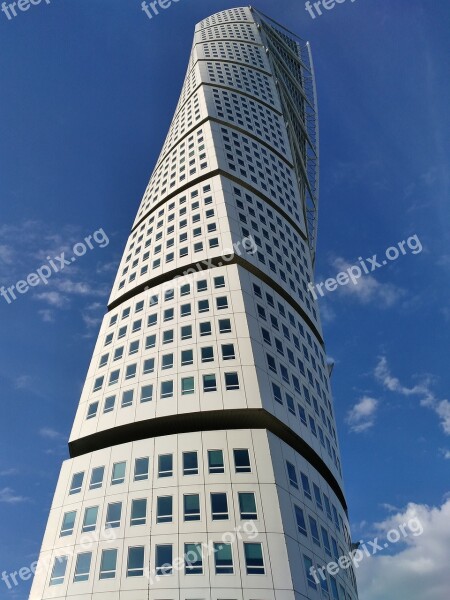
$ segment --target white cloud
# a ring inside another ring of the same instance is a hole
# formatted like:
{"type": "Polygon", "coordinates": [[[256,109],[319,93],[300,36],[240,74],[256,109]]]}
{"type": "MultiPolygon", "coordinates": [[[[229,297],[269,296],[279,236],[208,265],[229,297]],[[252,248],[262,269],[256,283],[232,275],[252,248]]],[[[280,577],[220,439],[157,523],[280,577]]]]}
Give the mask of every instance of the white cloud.
{"type": "Polygon", "coordinates": [[[6,264],[12,264],[13,260],[13,253],[14,255],[12,248],[9,246],[4,244],[0,244],[0,262],[2,262],[6,264]]]}
{"type": "Polygon", "coordinates": [[[450,460],[450,450],[446,449],[441,449],[441,453],[445,460],[450,460]]]}
{"type": "Polygon", "coordinates": [[[16,504],[26,502],[30,499],[23,496],[17,495],[14,490],[8,487],[3,487],[5,488],[0,489],[0,503],[12,504],[16,504]]]}
{"type": "Polygon", "coordinates": [[[39,300],[43,301],[47,303],[51,306],[57,308],[61,308],[67,304],[67,298],[57,291],[44,291],[46,292],[36,293],[34,297],[39,300]]]}
{"type": "Polygon", "coordinates": [[[59,440],[65,438],[62,434],[55,430],[49,427],[44,427],[39,430],[39,435],[44,438],[46,439],[55,440],[59,440]]]}
{"type": "Polygon", "coordinates": [[[432,378],[428,376],[421,383],[411,387],[404,386],[397,378],[392,376],[388,365],[386,357],[382,356],[379,360],[374,372],[376,378],[384,387],[390,391],[399,393],[405,396],[416,396],[421,397],[420,404],[433,410],[440,418],[442,427],[447,435],[450,435],[450,403],[447,399],[439,400],[431,389],[432,378]]]}
{"type": "MultiPolygon", "coordinates": [[[[390,283],[380,283],[371,275],[362,274],[355,285],[351,281],[345,286],[340,285],[336,290],[339,294],[352,297],[363,304],[375,303],[382,308],[387,308],[392,306],[404,296],[404,290],[390,283]]],[[[338,272],[343,272],[354,266],[343,258],[337,257],[332,263],[338,272]]]]}
{"type": "Polygon", "coordinates": [[[356,433],[360,433],[374,426],[376,413],[378,406],[378,400],[367,396],[364,396],[361,400],[350,409],[347,414],[346,421],[350,425],[350,430],[356,433]]]}
{"type": "MultiPolygon", "coordinates": [[[[375,524],[376,533],[384,536],[392,529],[399,531],[399,526],[415,518],[422,524],[423,534],[414,536],[408,527],[404,528],[409,535],[396,545],[390,545],[390,551],[399,550],[394,555],[385,555],[381,552],[361,561],[357,574],[360,600],[448,600],[450,585],[450,570],[448,566],[448,549],[450,545],[450,498],[439,507],[432,507],[410,503],[404,511],[391,515],[385,521],[375,524]]],[[[421,531],[417,527],[416,532],[421,531]]]]}

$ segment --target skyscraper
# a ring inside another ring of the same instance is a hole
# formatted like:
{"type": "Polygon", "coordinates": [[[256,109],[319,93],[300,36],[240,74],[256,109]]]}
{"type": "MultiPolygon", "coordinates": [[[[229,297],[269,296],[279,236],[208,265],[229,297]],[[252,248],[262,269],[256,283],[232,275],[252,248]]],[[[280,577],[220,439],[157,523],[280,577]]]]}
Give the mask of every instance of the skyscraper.
{"type": "Polygon", "coordinates": [[[351,545],[327,363],[317,305],[307,288],[313,276],[317,221],[318,137],[314,74],[309,45],[252,8],[234,8],[214,15],[198,23],[185,81],[170,129],[131,229],[91,361],[70,438],[70,459],[64,462],[55,493],[30,599],[69,598],[96,600],[269,600],[295,598],[354,600],[358,597],[352,567],[331,574],[312,571],[349,552],[351,545]]]}

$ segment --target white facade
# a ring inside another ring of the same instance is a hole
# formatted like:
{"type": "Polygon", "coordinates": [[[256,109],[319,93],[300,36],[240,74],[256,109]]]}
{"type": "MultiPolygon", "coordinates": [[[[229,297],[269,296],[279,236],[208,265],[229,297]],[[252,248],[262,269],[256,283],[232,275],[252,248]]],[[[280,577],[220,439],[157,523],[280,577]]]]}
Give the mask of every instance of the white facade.
{"type": "Polygon", "coordinates": [[[301,61],[301,47],[295,41],[250,8],[235,8],[212,16],[197,25],[187,75],[169,133],[145,193],[125,249],[91,361],[70,438],[71,459],[63,464],[50,514],[30,599],[54,598],[136,600],[263,600],[287,598],[353,600],[358,597],[351,567],[317,585],[307,574],[309,561],[318,568],[348,552],[351,547],[333,409],[318,309],[306,286],[313,278],[315,222],[315,183],[309,179],[316,166],[309,152],[311,117],[306,107],[313,71],[301,61]],[[304,135],[293,139],[292,132],[304,127],[304,135]]]}

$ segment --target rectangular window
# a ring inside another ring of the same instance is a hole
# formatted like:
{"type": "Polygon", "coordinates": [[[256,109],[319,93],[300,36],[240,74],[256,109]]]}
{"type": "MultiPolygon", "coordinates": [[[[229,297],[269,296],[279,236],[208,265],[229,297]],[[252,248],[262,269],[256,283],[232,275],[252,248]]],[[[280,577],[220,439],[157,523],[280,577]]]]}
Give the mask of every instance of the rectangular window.
{"type": "Polygon", "coordinates": [[[133,400],[134,392],[133,390],[127,390],[123,392],[122,397],[121,406],[122,408],[130,406],[133,404],[133,400]]]}
{"type": "Polygon", "coordinates": [[[173,382],[174,381],[170,380],[169,381],[165,381],[161,382],[161,398],[168,398],[173,397],[173,382]]]}
{"type": "Polygon", "coordinates": [[[95,379],[93,390],[94,392],[101,389],[103,384],[104,378],[103,376],[100,377],[95,379]]]}
{"type": "Polygon", "coordinates": [[[129,348],[129,354],[131,355],[137,353],[139,349],[139,340],[134,340],[136,341],[131,342],[129,348]]]}
{"type": "Polygon", "coordinates": [[[98,512],[98,505],[93,507],[87,507],[85,510],[82,528],[82,532],[84,533],[88,532],[95,531],[97,522],[98,512]]]}
{"type": "Polygon", "coordinates": [[[126,369],[125,379],[129,379],[134,378],[136,374],[137,365],[136,363],[127,366],[126,369]]]}
{"type": "Polygon", "coordinates": [[[181,305],[180,310],[180,316],[183,317],[190,316],[191,314],[191,305],[190,303],[186,303],[186,304],[181,305]]]}
{"type": "Polygon", "coordinates": [[[173,455],[171,454],[158,455],[158,478],[167,477],[171,477],[173,474],[173,455]]]}
{"type": "Polygon", "coordinates": [[[224,467],[223,450],[208,450],[208,468],[210,474],[215,473],[224,473],[224,467]]]}
{"type": "Polygon", "coordinates": [[[145,549],[142,545],[137,547],[130,547],[128,550],[127,573],[127,577],[139,577],[144,575],[144,561],[145,549]]]}
{"type": "Polygon", "coordinates": [[[173,556],[172,545],[166,544],[162,545],[156,545],[156,553],[155,564],[156,574],[161,576],[166,575],[171,575],[173,571],[172,564],[173,556]]]}
{"type": "Polygon", "coordinates": [[[155,347],[156,343],[156,335],[154,334],[146,337],[146,344],[145,348],[147,349],[151,349],[155,347]]]}
{"type": "Polygon", "coordinates": [[[146,523],[147,503],[147,499],[133,499],[132,501],[130,523],[131,526],[143,525],[146,523]]]}
{"type": "Polygon", "coordinates": [[[225,278],[222,276],[217,276],[219,277],[214,277],[214,285],[215,289],[219,289],[220,288],[225,287],[225,278]]]}
{"type": "Polygon", "coordinates": [[[217,391],[216,377],[215,374],[206,374],[208,375],[203,375],[203,390],[205,393],[208,392],[212,392],[217,391]]]}
{"type": "Polygon", "coordinates": [[[118,463],[114,463],[112,472],[111,485],[115,485],[124,483],[125,478],[126,466],[126,462],[120,462],[118,463]]]}
{"type": "Polygon", "coordinates": [[[320,489],[319,488],[314,482],[313,485],[314,495],[315,497],[316,503],[318,507],[321,511],[323,511],[323,507],[320,489]]]}
{"type": "Polygon", "coordinates": [[[196,521],[200,520],[200,509],[199,494],[187,494],[183,496],[184,521],[196,521]]]}
{"type": "Polygon", "coordinates": [[[115,402],[115,395],[111,396],[110,396],[105,399],[104,407],[103,411],[105,414],[114,410],[115,402]]]}
{"type": "Polygon", "coordinates": [[[210,493],[211,501],[211,506],[212,520],[227,520],[229,517],[228,510],[227,493],[210,493]]]}
{"type": "Polygon", "coordinates": [[[190,452],[183,452],[183,475],[191,475],[198,474],[198,457],[197,452],[194,451],[190,452]]]}
{"type": "Polygon", "coordinates": [[[292,485],[295,489],[299,489],[296,471],[294,465],[288,461],[286,461],[288,476],[291,487],[292,485]]]}
{"type": "Polygon", "coordinates": [[[309,521],[311,533],[312,538],[314,543],[320,547],[319,531],[318,530],[317,522],[313,517],[309,516],[309,521]]]}
{"type": "Polygon", "coordinates": [[[162,356],[162,370],[170,369],[173,368],[173,353],[169,353],[171,354],[166,354],[162,356]]]}
{"type": "Polygon", "coordinates": [[[165,344],[172,343],[174,340],[174,331],[172,330],[167,330],[163,332],[163,344],[165,344]]]}
{"type": "Polygon", "coordinates": [[[102,551],[99,578],[102,579],[108,579],[115,578],[117,565],[117,549],[108,549],[102,551]]]}
{"type": "Polygon", "coordinates": [[[225,360],[231,360],[235,359],[235,354],[234,345],[232,344],[224,344],[221,346],[222,354],[222,359],[225,360]]]}
{"type": "Polygon", "coordinates": [[[157,498],[157,508],[156,523],[165,523],[172,522],[173,508],[173,500],[172,496],[162,496],[157,498]]]}
{"type": "Polygon", "coordinates": [[[108,529],[116,528],[120,527],[120,523],[122,510],[122,502],[117,502],[113,503],[109,503],[107,507],[107,511],[105,524],[105,528],[108,529]]]}
{"type": "Polygon", "coordinates": [[[254,492],[239,492],[238,494],[240,513],[240,518],[243,520],[257,520],[257,514],[255,496],[254,492]]]}
{"type": "Polygon", "coordinates": [[[228,300],[226,296],[222,297],[217,297],[216,300],[216,304],[217,310],[227,309],[228,307],[228,300]]]}
{"type": "Polygon", "coordinates": [[[67,566],[68,558],[67,556],[60,556],[56,557],[54,562],[50,580],[50,586],[59,585],[63,584],[67,566]]]}
{"type": "Polygon", "coordinates": [[[143,457],[135,459],[134,477],[134,481],[144,480],[148,479],[149,463],[149,457],[143,457]]]}
{"type": "Polygon", "coordinates": [[[123,357],[124,347],[122,346],[117,348],[116,348],[114,352],[113,359],[114,361],[119,360],[123,357]]]}
{"type": "Polygon", "coordinates": [[[188,377],[186,378],[182,378],[181,381],[181,394],[184,395],[188,395],[193,394],[195,390],[194,387],[194,378],[192,377],[188,377]]]}
{"type": "Polygon", "coordinates": [[[214,354],[213,347],[204,347],[202,348],[201,349],[201,359],[202,363],[214,361],[214,354]]]}
{"type": "Polygon", "coordinates": [[[331,549],[329,536],[327,531],[322,525],[321,527],[322,539],[324,547],[326,554],[328,554],[331,558],[331,549]]]}
{"type": "Polygon", "coordinates": [[[109,384],[110,385],[116,384],[118,382],[120,374],[120,370],[115,370],[110,373],[109,384]]]}
{"type": "Polygon", "coordinates": [[[104,466],[99,466],[101,467],[97,467],[92,470],[91,475],[89,487],[90,490],[95,489],[101,488],[103,483],[104,473],[104,466]]]}
{"type": "Polygon", "coordinates": [[[204,322],[199,324],[199,328],[200,336],[206,336],[211,335],[211,323],[209,322],[204,322]]]}
{"type": "Polygon", "coordinates": [[[296,505],[294,505],[296,519],[298,530],[301,534],[307,537],[307,534],[306,523],[303,510],[296,505]]]}
{"type": "Polygon", "coordinates": [[[225,543],[214,543],[215,570],[216,574],[232,574],[234,571],[233,565],[231,544],[225,543]]]}
{"type": "Polygon", "coordinates": [[[73,533],[76,516],[76,511],[72,511],[64,513],[63,520],[60,532],[60,537],[70,536],[73,533]]]}
{"type": "Polygon", "coordinates": [[[192,325],[189,325],[181,327],[181,339],[183,340],[192,338],[192,325]]]}
{"type": "Polygon", "coordinates": [[[140,399],[141,403],[152,401],[153,395],[153,385],[151,384],[149,385],[142,386],[141,391],[141,395],[140,399]]]}
{"type": "Polygon", "coordinates": [[[89,403],[86,419],[88,420],[96,417],[99,403],[98,401],[97,401],[90,404],[89,403]]]}
{"type": "Polygon", "coordinates": [[[301,479],[303,491],[306,497],[311,500],[312,498],[309,480],[307,476],[302,472],[301,473],[301,479]]]}
{"type": "Polygon", "coordinates": [[[80,473],[75,473],[72,478],[71,487],[70,485],[69,495],[72,495],[76,494],[80,492],[82,487],[84,476],[84,472],[78,472],[80,473]]]}
{"type": "Polygon", "coordinates": [[[208,299],[198,300],[198,312],[201,313],[208,312],[209,310],[209,301],[208,299]]]}
{"type": "Polygon", "coordinates": [[[247,574],[265,574],[264,561],[263,563],[262,543],[248,543],[244,542],[244,548],[246,567],[247,574]]]}
{"type": "Polygon", "coordinates": [[[238,390],[240,386],[239,387],[239,382],[238,373],[236,372],[229,372],[224,374],[225,376],[225,387],[227,391],[236,390],[238,390]]]}
{"type": "Polygon", "coordinates": [[[219,322],[219,331],[221,334],[225,333],[229,333],[232,331],[231,326],[231,320],[229,319],[220,319],[219,322]]]}
{"type": "Polygon", "coordinates": [[[313,569],[313,564],[312,560],[308,557],[304,555],[303,555],[305,571],[308,584],[308,586],[315,590],[317,589],[317,584],[316,586],[315,580],[311,572],[312,567],[313,569]]]}
{"type": "Polygon", "coordinates": [[[195,574],[203,574],[202,548],[201,544],[197,543],[185,543],[184,546],[185,573],[186,575],[195,574]]]}
{"type": "Polygon", "coordinates": [[[92,552],[85,552],[77,555],[77,557],[73,581],[78,582],[87,581],[89,578],[92,556],[92,552]]]}
{"type": "Polygon", "coordinates": [[[236,473],[246,473],[251,472],[251,467],[250,462],[249,453],[248,449],[234,449],[233,452],[234,457],[235,469],[236,473]]]}

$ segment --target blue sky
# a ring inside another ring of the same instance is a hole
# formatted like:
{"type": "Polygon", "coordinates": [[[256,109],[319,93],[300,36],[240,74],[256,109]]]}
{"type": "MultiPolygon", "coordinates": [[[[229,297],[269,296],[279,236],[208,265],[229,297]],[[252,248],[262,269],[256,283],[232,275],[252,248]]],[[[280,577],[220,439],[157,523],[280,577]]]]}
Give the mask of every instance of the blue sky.
{"type": "MultiPolygon", "coordinates": [[[[450,7],[446,1],[348,0],[313,20],[300,0],[260,0],[257,6],[312,43],[318,88],[321,150],[320,208],[316,282],[321,282],[354,264],[416,234],[424,247],[421,253],[408,253],[352,285],[327,293],[321,304],[327,350],[336,363],[332,379],[346,485],[354,539],[372,539],[415,510],[424,524],[424,534],[365,561],[360,568],[360,600],[447,599],[450,582],[443,549],[450,546],[450,464],[449,343],[450,309],[449,178],[444,157],[448,156],[449,54],[448,30],[450,7]]],[[[0,371],[2,414],[0,425],[0,571],[12,572],[32,563],[38,553],[61,461],[68,456],[66,443],[101,318],[129,229],[170,123],[186,69],[195,23],[209,14],[240,4],[215,0],[181,0],[150,21],[140,9],[140,0],[56,0],[38,5],[10,20],[0,12],[0,115],[0,284],[8,286],[102,227],[110,239],[106,248],[95,247],[43,286],[35,287],[9,305],[0,297],[0,371]]],[[[1,598],[27,599],[29,583],[23,583],[10,593],[1,582],[1,598]]]]}

